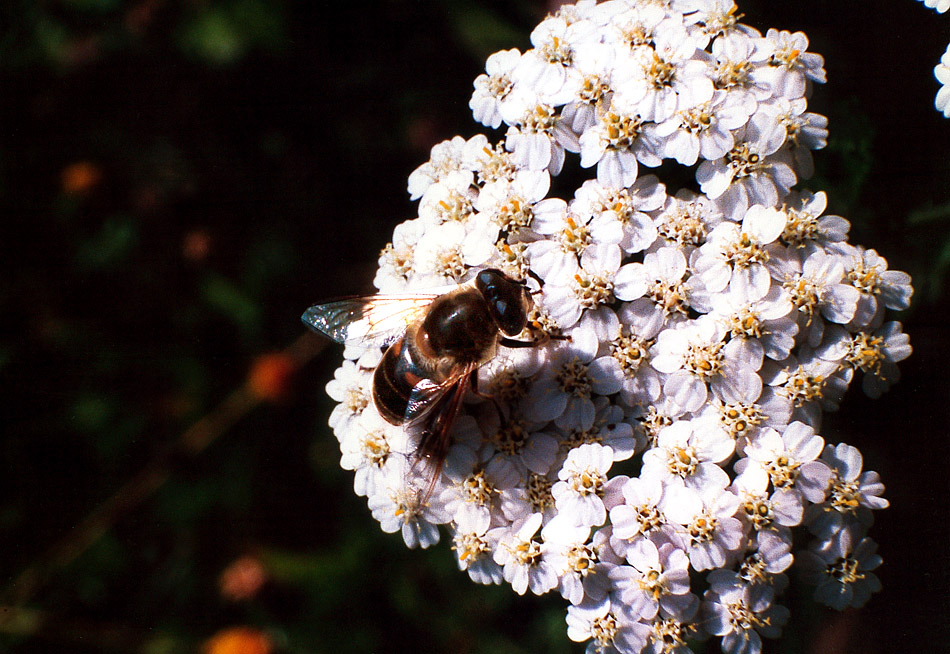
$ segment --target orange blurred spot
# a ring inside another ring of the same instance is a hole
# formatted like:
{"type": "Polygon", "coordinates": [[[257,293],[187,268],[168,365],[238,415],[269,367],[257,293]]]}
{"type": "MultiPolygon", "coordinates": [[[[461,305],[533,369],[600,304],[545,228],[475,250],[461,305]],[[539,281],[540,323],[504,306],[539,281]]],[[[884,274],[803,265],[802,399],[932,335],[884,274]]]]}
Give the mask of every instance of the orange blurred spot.
{"type": "Polygon", "coordinates": [[[220,631],[205,642],[202,648],[203,654],[272,654],[273,646],[266,634],[256,629],[248,627],[233,627],[220,631]]]}
{"type": "Polygon", "coordinates": [[[81,161],[69,165],[62,170],[61,177],[61,184],[64,192],[71,195],[81,195],[86,194],[92,190],[101,180],[102,174],[98,166],[92,162],[88,161],[81,161]]]}
{"type": "Polygon", "coordinates": [[[211,233],[204,229],[196,229],[187,233],[184,237],[182,244],[182,254],[185,259],[195,262],[200,262],[207,258],[211,250],[212,240],[211,233]]]}
{"type": "Polygon", "coordinates": [[[239,558],[230,564],[222,573],[219,579],[219,586],[221,594],[224,598],[233,601],[240,601],[252,598],[267,580],[267,573],[261,561],[255,557],[248,555],[239,558]]]}
{"type": "Polygon", "coordinates": [[[272,353],[258,356],[253,363],[247,379],[247,384],[250,390],[262,400],[276,402],[286,399],[292,387],[292,379],[295,368],[294,362],[288,355],[280,353],[272,353]]]}

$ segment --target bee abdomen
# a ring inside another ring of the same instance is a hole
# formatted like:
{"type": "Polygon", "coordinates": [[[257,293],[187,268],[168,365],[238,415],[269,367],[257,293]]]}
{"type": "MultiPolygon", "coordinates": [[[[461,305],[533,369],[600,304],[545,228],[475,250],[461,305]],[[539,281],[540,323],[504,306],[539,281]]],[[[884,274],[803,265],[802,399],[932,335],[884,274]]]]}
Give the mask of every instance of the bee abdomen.
{"type": "Polygon", "coordinates": [[[374,373],[373,396],[378,412],[388,422],[397,426],[403,424],[410,397],[415,386],[424,376],[412,358],[410,348],[406,347],[407,336],[390,345],[384,354],[374,373]]]}

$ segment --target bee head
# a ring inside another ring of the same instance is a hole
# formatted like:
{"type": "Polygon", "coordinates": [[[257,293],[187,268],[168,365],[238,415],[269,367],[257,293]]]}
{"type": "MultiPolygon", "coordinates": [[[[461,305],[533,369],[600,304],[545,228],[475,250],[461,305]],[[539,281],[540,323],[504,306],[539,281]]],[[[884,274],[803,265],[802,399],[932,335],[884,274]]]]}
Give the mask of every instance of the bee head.
{"type": "Polygon", "coordinates": [[[488,304],[491,313],[500,331],[509,336],[515,336],[523,330],[527,322],[527,314],[533,305],[533,301],[525,284],[510,278],[497,269],[485,269],[478,273],[475,280],[475,285],[488,304]]]}

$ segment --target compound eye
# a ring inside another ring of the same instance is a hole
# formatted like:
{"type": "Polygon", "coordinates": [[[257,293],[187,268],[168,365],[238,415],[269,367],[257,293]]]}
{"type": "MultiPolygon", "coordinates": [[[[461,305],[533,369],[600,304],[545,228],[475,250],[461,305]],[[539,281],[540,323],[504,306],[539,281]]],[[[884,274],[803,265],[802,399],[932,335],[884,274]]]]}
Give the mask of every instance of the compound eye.
{"type": "Polygon", "coordinates": [[[497,298],[494,303],[494,311],[498,325],[502,332],[509,336],[514,336],[521,332],[524,327],[526,321],[526,317],[523,309],[520,305],[508,303],[505,299],[497,298]]]}
{"type": "Polygon", "coordinates": [[[521,332],[527,322],[526,293],[524,285],[509,278],[499,271],[494,269],[487,269],[480,272],[476,279],[476,285],[487,302],[493,317],[500,330],[508,336],[514,336],[521,332]]]}

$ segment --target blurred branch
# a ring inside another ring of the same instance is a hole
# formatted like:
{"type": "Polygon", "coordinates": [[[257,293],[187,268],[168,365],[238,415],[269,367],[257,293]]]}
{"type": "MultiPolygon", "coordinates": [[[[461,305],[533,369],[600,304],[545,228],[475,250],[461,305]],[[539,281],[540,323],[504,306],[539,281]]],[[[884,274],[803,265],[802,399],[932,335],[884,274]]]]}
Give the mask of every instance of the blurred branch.
{"type": "MultiPolygon", "coordinates": [[[[3,603],[20,606],[27,602],[58,572],[70,564],[115,524],[117,520],[134,509],[153,494],[170,476],[172,463],[176,455],[196,456],[267,398],[257,390],[252,376],[214,409],[190,426],[172,446],[159,453],[136,475],[105,501],[94,509],[59,542],[43,556],[19,574],[3,592],[3,603]]],[[[308,332],[286,347],[280,354],[293,370],[298,370],[324,348],[327,342],[308,332]]],[[[6,609],[0,616],[0,628],[11,620],[22,617],[17,612],[6,609]]]]}

